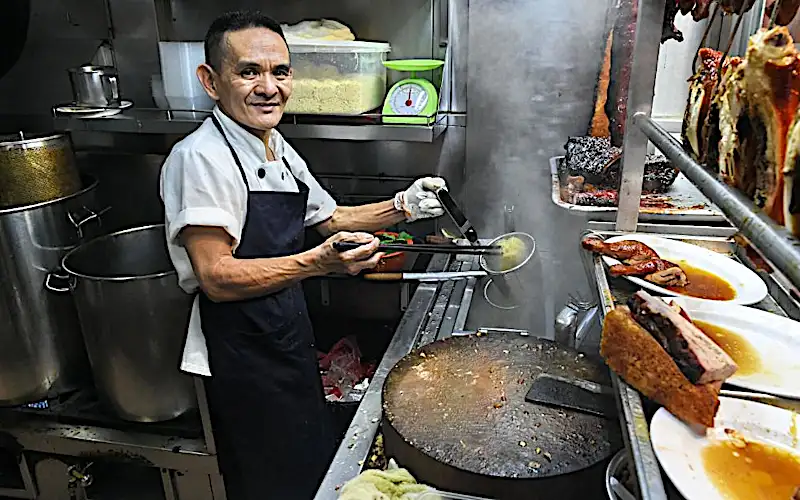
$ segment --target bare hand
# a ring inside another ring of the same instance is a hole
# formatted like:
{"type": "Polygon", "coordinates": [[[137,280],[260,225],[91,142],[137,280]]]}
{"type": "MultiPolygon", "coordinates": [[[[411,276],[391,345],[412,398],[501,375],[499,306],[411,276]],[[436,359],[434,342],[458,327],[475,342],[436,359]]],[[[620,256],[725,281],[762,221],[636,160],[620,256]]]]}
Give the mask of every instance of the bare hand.
{"type": "Polygon", "coordinates": [[[336,273],[344,273],[355,275],[364,270],[376,268],[384,253],[376,253],[379,243],[379,239],[368,233],[358,233],[340,232],[332,236],[321,245],[315,249],[316,256],[315,261],[320,268],[325,274],[336,273]],[[359,243],[363,246],[350,250],[340,252],[333,248],[333,243],[342,241],[359,243]]]}

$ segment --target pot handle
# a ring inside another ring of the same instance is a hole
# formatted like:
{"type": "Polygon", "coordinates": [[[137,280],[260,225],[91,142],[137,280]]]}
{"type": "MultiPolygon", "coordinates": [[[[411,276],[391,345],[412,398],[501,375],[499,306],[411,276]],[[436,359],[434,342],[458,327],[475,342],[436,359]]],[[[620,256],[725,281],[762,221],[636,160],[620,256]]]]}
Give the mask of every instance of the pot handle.
{"type": "Polygon", "coordinates": [[[68,212],[67,217],[74,227],[80,240],[84,238],[83,230],[83,226],[90,221],[97,220],[98,225],[102,225],[101,216],[109,211],[112,207],[107,207],[97,212],[95,212],[83,205],[84,214],[80,215],[73,214],[72,212],[68,212]]]}
{"type": "Polygon", "coordinates": [[[68,293],[71,291],[70,278],[63,270],[59,269],[47,273],[44,285],[46,289],[54,293],[68,293]],[[59,286],[53,282],[56,280],[67,283],[64,285],[59,286]]]}

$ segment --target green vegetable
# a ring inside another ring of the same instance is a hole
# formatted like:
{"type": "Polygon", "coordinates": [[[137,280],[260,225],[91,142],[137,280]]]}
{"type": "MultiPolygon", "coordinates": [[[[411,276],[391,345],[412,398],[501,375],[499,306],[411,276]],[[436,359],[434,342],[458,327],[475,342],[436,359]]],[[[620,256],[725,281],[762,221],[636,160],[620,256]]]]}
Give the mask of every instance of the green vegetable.
{"type": "Polygon", "coordinates": [[[382,243],[393,243],[402,244],[414,238],[411,235],[405,232],[402,232],[397,235],[382,233],[378,235],[379,239],[382,243]]]}

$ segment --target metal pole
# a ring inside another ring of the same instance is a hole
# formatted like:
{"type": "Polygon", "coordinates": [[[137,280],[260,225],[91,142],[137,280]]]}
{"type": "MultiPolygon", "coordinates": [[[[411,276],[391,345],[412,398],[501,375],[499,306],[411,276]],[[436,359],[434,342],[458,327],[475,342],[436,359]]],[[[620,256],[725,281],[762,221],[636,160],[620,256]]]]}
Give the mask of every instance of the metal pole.
{"type": "Polygon", "coordinates": [[[785,276],[798,288],[800,285],[800,242],[766,215],[739,191],[729,188],[700,166],[686,153],[678,142],[644,113],[635,114],[632,121],[686,176],[694,184],[713,202],[720,208],[734,226],[785,276]]]}
{"type": "Polygon", "coordinates": [[[625,134],[623,145],[623,161],[622,180],[619,192],[619,200],[616,230],[628,232],[635,231],[637,226],[645,159],[648,144],[647,138],[638,127],[633,126],[633,116],[640,113],[649,116],[651,112],[659,51],[664,11],[664,0],[638,0],[638,9],[636,31],[631,65],[625,134]]]}

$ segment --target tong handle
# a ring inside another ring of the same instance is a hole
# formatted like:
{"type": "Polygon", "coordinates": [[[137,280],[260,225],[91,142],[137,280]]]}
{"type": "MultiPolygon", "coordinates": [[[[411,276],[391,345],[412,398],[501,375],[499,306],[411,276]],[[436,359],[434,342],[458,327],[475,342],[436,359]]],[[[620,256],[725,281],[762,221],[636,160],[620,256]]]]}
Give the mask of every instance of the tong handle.
{"type": "Polygon", "coordinates": [[[446,188],[440,188],[433,191],[436,195],[442,206],[445,211],[453,221],[465,239],[474,244],[478,241],[478,235],[474,228],[456,203],[449,192],[446,188]]]}

